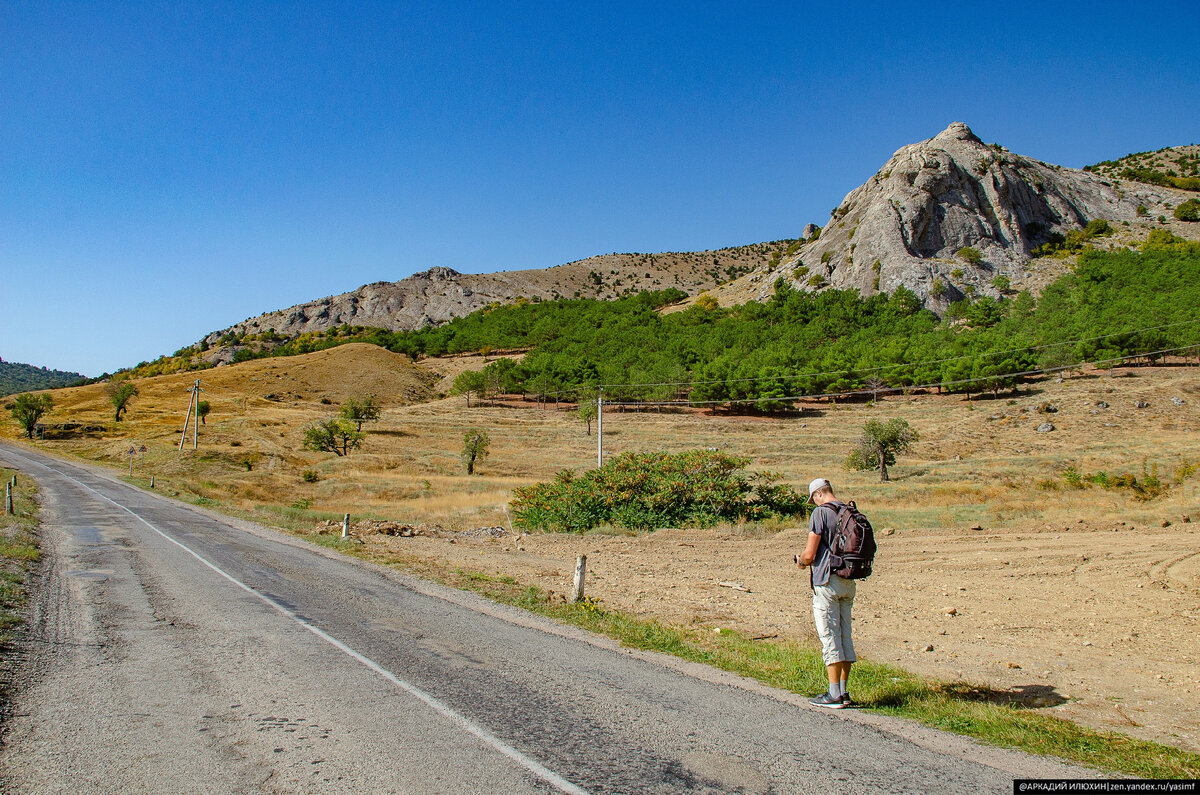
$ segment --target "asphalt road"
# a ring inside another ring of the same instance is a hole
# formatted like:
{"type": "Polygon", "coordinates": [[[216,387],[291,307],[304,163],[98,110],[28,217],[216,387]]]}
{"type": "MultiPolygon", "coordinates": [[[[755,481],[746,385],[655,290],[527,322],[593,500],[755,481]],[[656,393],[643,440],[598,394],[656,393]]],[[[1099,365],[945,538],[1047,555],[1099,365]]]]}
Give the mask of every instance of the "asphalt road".
{"type": "Polygon", "coordinates": [[[1011,792],[1014,776],[1088,775],[1080,770],[857,711],[828,712],[807,706],[803,699],[672,658],[618,649],[609,641],[421,580],[351,560],[255,525],[210,514],[127,486],[104,472],[1,444],[0,460],[36,478],[43,498],[43,543],[48,559],[0,756],[0,790],[5,792],[320,793],[685,793],[1011,792]]]}

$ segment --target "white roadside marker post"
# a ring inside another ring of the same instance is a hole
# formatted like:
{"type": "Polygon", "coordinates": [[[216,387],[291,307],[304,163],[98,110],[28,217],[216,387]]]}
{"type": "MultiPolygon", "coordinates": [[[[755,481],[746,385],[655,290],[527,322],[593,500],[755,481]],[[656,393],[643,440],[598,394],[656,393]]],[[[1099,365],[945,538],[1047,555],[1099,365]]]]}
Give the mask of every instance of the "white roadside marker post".
{"type": "Polygon", "coordinates": [[[585,594],[585,588],[586,566],[587,559],[586,555],[578,555],[576,564],[573,587],[570,602],[575,603],[583,601],[585,594]]]}
{"type": "Polygon", "coordinates": [[[348,539],[349,537],[350,515],[348,514],[344,514],[341,537],[343,539],[348,539]]]}

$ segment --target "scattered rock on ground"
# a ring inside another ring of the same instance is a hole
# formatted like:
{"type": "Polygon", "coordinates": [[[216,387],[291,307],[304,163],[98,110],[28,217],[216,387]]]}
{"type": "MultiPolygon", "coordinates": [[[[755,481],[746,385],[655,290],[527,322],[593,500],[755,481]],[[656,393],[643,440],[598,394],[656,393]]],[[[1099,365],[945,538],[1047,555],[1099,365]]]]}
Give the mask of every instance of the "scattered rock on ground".
{"type": "Polygon", "coordinates": [[[1185,404],[1185,400],[1181,398],[1177,397],[1173,397],[1169,399],[1173,402],[1171,403],[1177,406],[1181,406],[1185,404]]]}
{"type": "Polygon", "coordinates": [[[464,537],[475,538],[499,538],[509,534],[506,528],[499,526],[490,526],[489,527],[471,528],[458,534],[464,537]]]}
{"type": "Polygon", "coordinates": [[[1145,401],[1135,401],[1135,408],[1142,409],[1147,408],[1151,405],[1145,401]]]}
{"type": "Polygon", "coordinates": [[[1055,430],[1055,426],[1051,423],[1047,422],[1048,423],[1043,423],[1037,427],[1036,431],[1039,433],[1046,433],[1051,432],[1055,430]]]}

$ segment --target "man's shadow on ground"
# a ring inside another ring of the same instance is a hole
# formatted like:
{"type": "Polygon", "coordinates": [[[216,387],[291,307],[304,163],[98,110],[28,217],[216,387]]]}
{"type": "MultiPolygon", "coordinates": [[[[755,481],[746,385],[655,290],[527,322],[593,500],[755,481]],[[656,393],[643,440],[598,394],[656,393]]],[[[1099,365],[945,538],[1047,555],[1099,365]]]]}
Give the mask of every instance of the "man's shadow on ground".
{"type": "MultiPolygon", "coordinates": [[[[939,686],[939,691],[948,696],[965,700],[1011,706],[1023,709],[1037,709],[1058,706],[1069,701],[1054,686],[1039,684],[1021,685],[1006,689],[998,689],[966,682],[950,682],[939,686]]],[[[901,690],[891,694],[885,694],[866,706],[900,706],[910,698],[909,694],[901,690]]]]}

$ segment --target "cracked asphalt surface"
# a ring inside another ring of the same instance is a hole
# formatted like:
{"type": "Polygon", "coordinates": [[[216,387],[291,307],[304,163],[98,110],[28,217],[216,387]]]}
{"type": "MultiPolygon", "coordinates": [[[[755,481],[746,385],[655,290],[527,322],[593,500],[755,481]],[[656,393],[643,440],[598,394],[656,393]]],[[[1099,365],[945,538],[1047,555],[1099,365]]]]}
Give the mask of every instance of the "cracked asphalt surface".
{"type": "Polygon", "coordinates": [[[0,791],[23,793],[289,793],[312,792],[480,793],[687,793],[1010,792],[1014,776],[1092,776],[1091,772],[859,712],[832,713],[808,707],[803,699],[672,658],[620,649],[611,642],[482,599],[331,553],[268,529],[195,509],[123,484],[106,472],[0,443],[0,460],[37,479],[43,502],[43,549],[47,556],[0,754],[0,791]]]}

